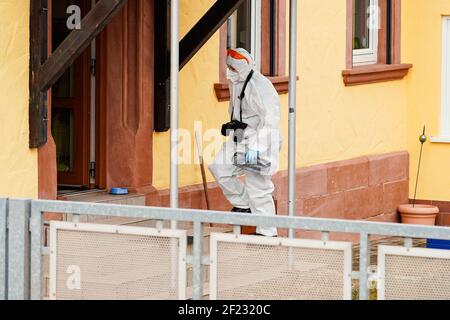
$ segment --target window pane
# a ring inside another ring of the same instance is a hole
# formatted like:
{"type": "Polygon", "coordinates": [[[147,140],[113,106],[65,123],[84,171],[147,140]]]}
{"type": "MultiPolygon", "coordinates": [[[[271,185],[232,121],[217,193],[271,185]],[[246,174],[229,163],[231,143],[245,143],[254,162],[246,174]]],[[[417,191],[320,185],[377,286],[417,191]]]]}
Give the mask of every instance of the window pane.
{"type": "Polygon", "coordinates": [[[75,95],[73,94],[74,86],[74,67],[72,64],[65,72],[52,88],[54,97],[61,98],[71,98],[75,95]]]}
{"type": "Polygon", "coordinates": [[[246,0],[240,7],[237,12],[237,46],[245,49],[250,52],[251,50],[251,0],[246,0]]]}
{"type": "Polygon", "coordinates": [[[251,0],[247,0],[242,3],[238,9],[228,20],[228,27],[227,48],[243,48],[250,52],[251,52],[251,0]]]}
{"type": "Polygon", "coordinates": [[[53,108],[52,115],[52,133],[55,141],[57,153],[57,166],[58,172],[64,172],[66,173],[73,172],[73,159],[74,155],[73,144],[74,139],[73,116],[73,111],[70,109],[59,108],[55,107],[57,108],[53,108]]]}
{"type": "MultiPolygon", "coordinates": [[[[57,1],[53,1],[52,14],[53,23],[52,26],[53,30],[52,39],[53,40],[52,45],[54,51],[65,39],[69,34],[71,30],[68,29],[66,24],[68,16],[67,12],[67,8],[71,5],[80,5],[80,0],[59,0],[57,1]]],[[[58,98],[73,98],[73,91],[74,71],[72,65],[53,86],[53,95],[58,98]]]]}
{"type": "Polygon", "coordinates": [[[368,9],[370,5],[371,0],[354,0],[354,27],[353,48],[354,50],[361,49],[366,49],[370,48],[370,31],[368,26],[369,16],[369,11],[368,9]]]}

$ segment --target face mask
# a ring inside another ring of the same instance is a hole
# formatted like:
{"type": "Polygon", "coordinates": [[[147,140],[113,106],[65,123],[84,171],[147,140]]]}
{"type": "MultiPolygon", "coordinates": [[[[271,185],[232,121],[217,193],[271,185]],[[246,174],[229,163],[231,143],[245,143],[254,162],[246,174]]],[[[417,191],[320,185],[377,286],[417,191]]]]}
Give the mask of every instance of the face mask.
{"type": "Polygon", "coordinates": [[[231,81],[232,83],[236,83],[240,80],[240,76],[239,73],[232,71],[229,69],[227,69],[227,79],[231,81]]]}

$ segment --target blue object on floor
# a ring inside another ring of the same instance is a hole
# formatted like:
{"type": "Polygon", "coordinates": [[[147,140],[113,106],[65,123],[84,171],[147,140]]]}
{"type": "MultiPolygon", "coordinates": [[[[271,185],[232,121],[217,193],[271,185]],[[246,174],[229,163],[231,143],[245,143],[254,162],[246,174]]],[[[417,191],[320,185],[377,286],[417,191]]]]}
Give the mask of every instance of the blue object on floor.
{"type": "Polygon", "coordinates": [[[442,240],[432,239],[428,239],[427,242],[427,248],[432,249],[437,249],[450,250],[450,240],[442,240]]]}
{"type": "Polygon", "coordinates": [[[127,195],[129,194],[129,190],[126,188],[112,188],[110,192],[113,195],[127,195]]]}

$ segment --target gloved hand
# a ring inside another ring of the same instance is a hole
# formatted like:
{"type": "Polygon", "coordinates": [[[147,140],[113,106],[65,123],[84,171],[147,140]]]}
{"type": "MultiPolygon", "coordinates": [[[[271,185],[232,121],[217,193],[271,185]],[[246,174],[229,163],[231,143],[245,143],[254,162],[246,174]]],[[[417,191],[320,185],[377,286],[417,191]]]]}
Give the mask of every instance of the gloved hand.
{"type": "Polygon", "coordinates": [[[246,162],[246,163],[255,164],[257,163],[258,156],[258,152],[253,150],[248,150],[245,156],[246,162]]]}

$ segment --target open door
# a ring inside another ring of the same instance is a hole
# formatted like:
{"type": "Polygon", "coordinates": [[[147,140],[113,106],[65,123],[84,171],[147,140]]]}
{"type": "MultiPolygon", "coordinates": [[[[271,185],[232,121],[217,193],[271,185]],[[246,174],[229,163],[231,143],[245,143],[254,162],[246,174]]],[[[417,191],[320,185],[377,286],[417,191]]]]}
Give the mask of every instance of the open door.
{"type": "MultiPolygon", "coordinates": [[[[56,144],[58,180],[58,189],[84,189],[89,187],[90,118],[90,48],[88,48],[69,68],[56,83],[52,88],[52,133],[56,144]]],[[[71,31],[67,25],[68,14],[67,10],[70,5],[77,5],[80,9],[83,17],[89,9],[89,4],[87,0],[58,0],[52,2],[52,47],[54,51],[71,31]]]]}

